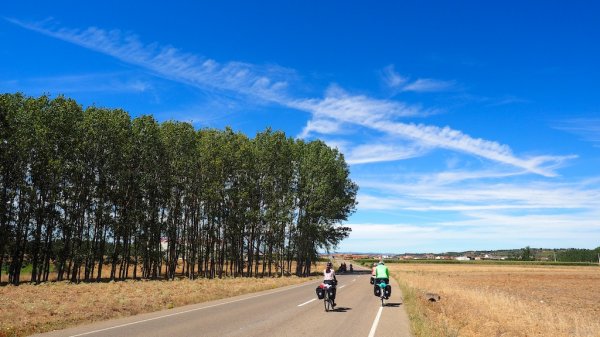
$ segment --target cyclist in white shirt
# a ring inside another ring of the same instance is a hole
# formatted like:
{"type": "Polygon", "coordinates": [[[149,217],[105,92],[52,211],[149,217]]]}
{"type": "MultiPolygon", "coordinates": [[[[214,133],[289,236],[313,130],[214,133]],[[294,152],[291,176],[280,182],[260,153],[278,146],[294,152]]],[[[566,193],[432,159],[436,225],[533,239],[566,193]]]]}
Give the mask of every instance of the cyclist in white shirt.
{"type": "Polygon", "coordinates": [[[323,283],[331,285],[333,288],[333,298],[332,298],[334,302],[333,305],[334,306],[336,305],[335,301],[337,280],[336,278],[334,269],[331,262],[328,262],[327,265],[326,269],[324,271],[324,278],[323,283]]]}

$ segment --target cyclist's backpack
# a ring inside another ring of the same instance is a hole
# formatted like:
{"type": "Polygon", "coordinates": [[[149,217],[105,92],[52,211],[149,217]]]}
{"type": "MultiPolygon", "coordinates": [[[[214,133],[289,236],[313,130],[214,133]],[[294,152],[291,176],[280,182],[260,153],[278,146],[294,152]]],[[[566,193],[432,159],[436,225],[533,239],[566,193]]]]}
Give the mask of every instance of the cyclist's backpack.
{"type": "Polygon", "coordinates": [[[324,298],[325,292],[324,294],[324,289],[320,286],[319,285],[316,289],[316,293],[319,300],[320,298],[320,300],[324,298]]]}

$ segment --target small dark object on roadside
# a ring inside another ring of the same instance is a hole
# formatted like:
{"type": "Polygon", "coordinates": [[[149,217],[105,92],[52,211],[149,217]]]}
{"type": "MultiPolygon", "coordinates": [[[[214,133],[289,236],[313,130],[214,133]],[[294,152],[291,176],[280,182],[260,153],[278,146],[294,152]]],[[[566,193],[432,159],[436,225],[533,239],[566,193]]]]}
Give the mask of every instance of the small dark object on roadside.
{"type": "Polygon", "coordinates": [[[426,293],[425,295],[425,299],[431,302],[435,302],[440,301],[441,297],[437,294],[433,293],[426,293]]]}

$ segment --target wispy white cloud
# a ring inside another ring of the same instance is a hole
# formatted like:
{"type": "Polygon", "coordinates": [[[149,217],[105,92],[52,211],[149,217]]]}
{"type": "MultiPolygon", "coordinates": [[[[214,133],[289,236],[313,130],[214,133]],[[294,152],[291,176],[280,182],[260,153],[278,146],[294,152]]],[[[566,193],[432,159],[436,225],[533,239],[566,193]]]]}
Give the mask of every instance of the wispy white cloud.
{"type": "Polygon", "coordinates": [[[578,135],[583,140],[593,143],[595,147],[600,147],[600,118],[573,118],[556,123],[554,128],[572,133],[578,135]]]}
{"type": "Polygon", "coordinates": [[[517,215],[500,212],[487,212],[480,211],[476,212],[466,212],[467,220],[440,222],[436,224],[443,228],[451,229],[455,227],[487,228],[488,231],[506,236],[508,231],[518,231],[518,235],[533,235],[542,237],[545,234],[550,234],[558,237],[579,232],[596,232],[600,231],[600,221],[595,220],[600,217],[600,213],[596,211],[589,211],[576,214],[556,214],[550,217],[546,214],[527,214],[517,215]]]}
{"type": "Polygon", "coordinates": [[[143,44],[137,35],[116,30],[107,31],[96,27],[91,27],[84,29],[71,29],[59,27],[53,21],[47,21],[40,23],[28,23],[14,19],[6,20],[27,29],[114,57],[124,62],[136,65],[148,70],[159,76],[208,90],[227,90],[234,93],[250,95],[269,101],[277,100],[287,85],[287,80],[294,75],[292,70],[276,66],[258,66],[241,62],[230,62],[222,64],[210,59],[184,52],[172,46],[162,46],[157,43],[143,44]]]}
{"type": "Polygon", "coordinates": [[[530,172],[548,177],[552,177],[558,175],[553,171],[566,161],[578,157],[574,155],[556,156],[540,156],[525,158],[519,157],[513,154],[511,149],[506,145],[480,138],[474,138],[450,127],[441,127],[428,125],[407,123],[395,123],[387,121],[378,121],[370,126],[387,133],[401,136],[421,142],[428,146],[458,151],[477,156],[501,163],[524,169],[530,172]]]}
{"type": "Polygon", "coordinates": [[[381,72],[382,79],[387,86],[393,88],[399,88],[408,81],[408,78],[402,76],[395,71],[394,65],[387,65],[381,72]]]}
{"type": "Polygon", "coordinates": [[[366,251],[395,253],[412,252],[430,252],[441,253],[445,251],[463,251],[467,249],[478,249],[484,250],[493,249],[519,248],[528,245],[536,247],[546,247],[553,248],[558,247],[593,248],[598,246],[597,238],[600,233],[600,222],[591,220],[600,217],[600,212],[574,215],[558,215],[551,217],[544,215],[529,215],[513,216],[495,212],[474,212],[462,219],[430,222],[426,225],[415,225],[411,223],[395,223],[389,224],[367,223],[351,223],[347,225],[353,229],[349,240],[343,242],[340,251],[366,251]],[[464,243],[469,243],[466,249],[464,243]]]}
{"type": "MultiPolygon", "coordinates": [[[[564,246],[566,240],[573,239],[581,245],[583,241],[581,234],[573,235],[574,231],[600,232],[600,180],[596,178],[574,182],[511,182],[470,181],[476,176],[486,176],[490,179],[504,180],[502,172],[485,171],[480,173],[466,174],[451,174],[451,179],[439,178],[449,176],[443,172],[433,176],[438,178],[430,179],[428,174],[403,176],[402,180],[393,182],[398,178],[383,176],[376,180],[359,179],[358,183],[361,188],[358,198],[361,209],[377,213],[395,214],[399,218],[417,214],[427,215],[427,220],[412,220],[409,224],[438,228],[441,233],[435,237],[448,239],[452,238],[464,240],[474,237],[491,241],[516,242],[513,238],[516,229],[520,239],[530,240],[527,244],[550,237],[563,238],[556,246],[564,246]],[[447,219],[441,221],[435,219],[447,219]]],[[[431,243],[422,242],[421,249],[428,246],[435,247],[431,243]]],[[[409,237],[411,242],[419,238],[416,234],[409,237]]],[[[407,237],[398,235],[399,240],[403,240],[407,237]]],[[[590,247],[589,241],[584,245],[590,247]]]]}
{"type": "Polygon", "coordinates": [[[360,124],[369,125],[377,121],[395,119],[400,117],[421,116],[432,113],[432,110],[425,110],[418,106],[413,106],[400,102],[389,100],[372,98],[365,95],[351,95],[337,85],[333,85],[327,90],[323,99],[312,98],[310,99],[297,99],[286,102],[286,105],[304,111],[308,111],[312,113],[315,119],[320,119],[325,118],[342,123],[360,124]]]}
{"type": "Polygon", "coordinates": [[[488,179],[494,179],[511,177],[525,174],[528,172],[524,170],[473,170],[469,171],[465,170],[449,170],[451,171],[437,172],[419,176],[419,182],[423,184],[433,185],[445,185],[472,180],[477,180],[482,181],[488,179]]]}
{"type": "MultiPolygon", "coordinates": [[[[392,197],[388,196],[380,196],[361,191],[357,196],[357,200],[361,210],[384,210],[401,211],[415,204],[406,198],[404,198],[397,196],[392,197]]],[[[362,189],[364,186],[359,185],[362,189]]]]}
{"type": "Polygon", "coordinates": [[[453,81],[449,81],[426,78],[419,78],[415,80],[411,80],[407,77],[402,75],[395,71],[394,65],[387,65],[381,72],[381,77],[385,85],[392,89],[396,92],[400,92],[404,91],[409,92],[438,92],[451,90],[456,87],[456,83],[453,81]]]}
{"type": "Polygon", "coordinates": [[[298,137],[300,138],[304,138],[308,137],[311,133],[324,134],[338,134],[343,132],[341,123],[335,120],[324,118],[314,119],[308,121],[306,126],[303,129],[301,133],[298,137]]]}
{"type": "Polygon", "coordinates": [[[392,161],[401,160],[411,158],[420,157],[429,151],[429,148],[413,145],[403,146],[397,143],[375,143],[373,144],[361,145],[351,148],[346,155],[346,160],[350,165],[392,161]]]}
{"type": "MultiPolygon", "coordinates": [[[[28,23],[13,19],[7,20],[22,27],[114,57],[122,61],[139,66],[159,76],[208,90],[223,90],[236,95],[247,95],[256,100],[280,104],[287,107],[309,112],[313,116],[300,135],[306,138],[314,133],[329,135],[345,131],[348,125],[359,126],[389,135],[411,140],[423,148],[441,148],[466,153],[527,170],[529,172],[546,176],[556,176],[554,169],[575,156],[541,156],[525,158],[514,155],[508,146],[492,141],[472,137],[452,128],[399,122],[399,118],[414,116],[426,116],[434,111],[392,100],[374,98],[364,95],[351,95],[337,86],[330,86],[323,99],[313,98],[300,99],[291,97],[287,92],[290,79],[296,77],[293,70],[277,66],[260,66],[239,62],[218,63],[214,60],[187,53],[171,46],[162,46],[157,43],[143,44],[136,35],[116,30],[109,31],[94,27],[83,29],[71,29],[59,27],[54,22],[28,23]]],[[[405,85],[416,91],[437,90],[449,84],[427,79],[419,79],[405,85]]],[[[400,84],[403,80],[392,67],[388,69],[388,82],[400,84]]],[[[388,152],[402,153],[402,149],[394,149],[388,152]]]]}
{"type": "MultiPolygon", "coordinates": [[[[357,125],[381,132],[387,135],[397,136],[420,143],[423,147],[442,148],[466,153],[527,170],[528,172],[550,177],[557,175],[554,170],[567,160],[575,158],[575,155],[559,156],[540,156],[525,158],[514,155],[508,146],[492,141],[472,137],[452,128],[410,123],[404,123],[396,121],[400,117],[426,115],[428,112],[413,106],[384,100],[375,100],[365,96],[353,96],[336,87],[327,91],[325,98],[321,99],[310,99],[291,101],[289,105],[300,110],[309,111],[313,114],[313,120],[326,120],[343,124],[352,124],[357,125]]],[[[305,136],[317,131],[310,127],[311,121],[301,134],[305,136]]],[[[341,130],[341,127],[333,128],[330,123],[330,130],[341,130]]]]}
{"type": "Polygon", "coordinates": [[[410,83],[403,87],[403,91],[424,92],[433,92],[444,91],[449,89],[453,87],[455,83],[451,81],[446,81],[431,79],[418,79],[411,83],[410,83]]]}
{"type": "MultiPolygon", "coordinates": [[[[503,97],[492,99],[492,102],[489,103],[488,106],[500,106],[512,104],[523,103],[530,103],[531,101],[529,100],[513,96],[506,96],[504,97],[503,97]]],[[[489,100],[491,99],[486,99],[489,100]]]]}
{"type": "Polygon", "coordinates": [[[370,191],[359,194],[359,201],[362,208],[383,210],[442,211],[460,211],[509,209],[516,210],[522,209],[539,210],[587,210],[600,209],[600,186],[593,180],[576,183],[570,183],[528,182],[526,187],[519,183],[494,183],[478,181],[467,183],[463,181],[452,184],[442,183],[437,185],[434,180],[409,178],[413,181],[392,182],[384,180],[358,180],[361,189],[370,191]]]}
{"type": "Polygon", "coordinates": [[[352,228],[352,235],[361,239],[379,239],[391,236],[400,236],[410,234],[414,234],[431,235],[432,232],[439,232],[439,227],[429,227],[417,226],[409,224],[388,224],[366,223],[355,223],[348,226],[352,228]]]}

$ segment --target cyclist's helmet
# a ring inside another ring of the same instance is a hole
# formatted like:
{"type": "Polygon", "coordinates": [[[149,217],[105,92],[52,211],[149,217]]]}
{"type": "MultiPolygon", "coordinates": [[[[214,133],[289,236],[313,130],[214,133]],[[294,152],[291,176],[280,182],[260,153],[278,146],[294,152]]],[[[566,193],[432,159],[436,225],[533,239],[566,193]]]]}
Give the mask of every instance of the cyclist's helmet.
{"type": "Polygon", "coordinates": [[[384,265],[384,263],[385,262],[381,261],[377,264],[382,265],[384,265]]]}
{"type": "Polygon", "coordinates": [[[327,267],[332,267],[332,263],[331,262],[327,262],[327,267]]]}

